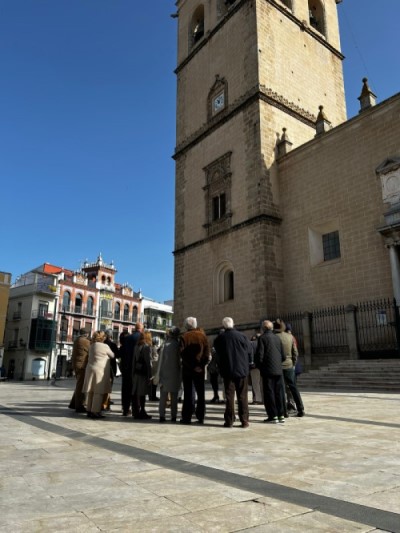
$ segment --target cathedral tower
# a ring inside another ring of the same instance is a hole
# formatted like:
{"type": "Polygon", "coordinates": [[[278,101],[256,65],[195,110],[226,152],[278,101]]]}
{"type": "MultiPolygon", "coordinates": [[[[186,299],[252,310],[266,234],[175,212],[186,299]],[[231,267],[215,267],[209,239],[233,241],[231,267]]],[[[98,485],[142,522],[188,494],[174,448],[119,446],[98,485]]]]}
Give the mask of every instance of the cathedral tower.
{"type": "Polygon", "coordinates": [[[238,326],[250,328],[264,317],[284,312],[281,240],[281,219],[278,175],[275,161],[278,156],[278,146],[284,143],[297,147],[316,136],[315,124],[320,104],[332,125],[337,125],[346,119],[342,68],[336,0],[178,0],[177,135],[176,152],[175,277],[174,311],[177,325],[188,315],[196,316],[201,326],[207,329],[219,328],[223,317],[232,316],[238,326]]]}

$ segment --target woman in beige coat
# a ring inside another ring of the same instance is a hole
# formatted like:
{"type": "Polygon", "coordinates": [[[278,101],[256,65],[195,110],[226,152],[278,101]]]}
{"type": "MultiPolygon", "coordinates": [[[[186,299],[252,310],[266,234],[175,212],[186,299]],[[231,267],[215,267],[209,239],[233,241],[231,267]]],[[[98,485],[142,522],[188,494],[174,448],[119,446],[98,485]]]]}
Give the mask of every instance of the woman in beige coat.
{"type": "Polygon", "coordinates": [[[104,331],[98,331],[94,333],[89,351],[88,363],[86,368],[85,379],[83,390],[87,395],[87,416],[94,419],[105,418],[101,413],[103,395],[111,391],[110,368],[110,359],[114,357],[114,354],[108,345],[104,344],[106,336],[104,331]]]}

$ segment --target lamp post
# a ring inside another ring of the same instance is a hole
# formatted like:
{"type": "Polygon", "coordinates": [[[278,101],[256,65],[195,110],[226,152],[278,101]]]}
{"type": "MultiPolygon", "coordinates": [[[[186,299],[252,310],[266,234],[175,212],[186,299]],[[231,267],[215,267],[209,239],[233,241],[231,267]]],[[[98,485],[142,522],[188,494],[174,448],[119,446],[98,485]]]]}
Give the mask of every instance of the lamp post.
{"type": "Polygon", "coordinates": [[[57,357],[56,368],[55,379],[59,379],[61,377],[62,369],[62,352],[64,348],[64,346],[62,342],[61,341],[59,346],[60,348],[59,354],[57,357]]]}

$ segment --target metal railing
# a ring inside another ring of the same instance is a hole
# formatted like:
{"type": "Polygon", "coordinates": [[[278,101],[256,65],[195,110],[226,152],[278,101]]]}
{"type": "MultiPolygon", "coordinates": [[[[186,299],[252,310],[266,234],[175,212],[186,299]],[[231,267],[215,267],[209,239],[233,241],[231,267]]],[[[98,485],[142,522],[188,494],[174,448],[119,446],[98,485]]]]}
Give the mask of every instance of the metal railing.
{"type": "Polygon", "coordinates": [[[295,313],[290,313],[280,316],[280,317],[286,324],[290,324],[292,333],[296,340],[299,353],[304,355],[304,347],[303,324],[303,319],[304,313],[300,312],[293,312],[295,313]]]}
{"type": "Polygon", "coordinates": [[[356,325],[358,349],[361,355],[367,355],[372,352],[374,356],[383,355],[395,355],[399,353],[400,326],[399,311],[395,300],[387,299],[380,299],[380,300],[361,302],[356,305],[356,325]]]}
{"type": "Polygon", "coordinates": [[[327,308],[314,310],[311,314],[311,349],[312,353],[345,353],[349,351],[346,327],[345,310],[345,306],[336,306],[327,308]]]}
{"type": "Polygon", "coordinates": [[[88,316],[93,316],[95,315],[93,307],[75,306],[65,306],[61,305],[59,308],[59,312],[62,313],[66,313],[83,315],[88,316]]]}

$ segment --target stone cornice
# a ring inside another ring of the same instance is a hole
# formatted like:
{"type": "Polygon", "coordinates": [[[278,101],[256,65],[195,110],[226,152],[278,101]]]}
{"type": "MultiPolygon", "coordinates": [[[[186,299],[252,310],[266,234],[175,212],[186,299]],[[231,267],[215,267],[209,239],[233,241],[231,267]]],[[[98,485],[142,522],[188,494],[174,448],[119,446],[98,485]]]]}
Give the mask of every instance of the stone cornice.
{"type": "Polygon", "coordinates": [[[176,160],[188,150],[200,142],[210,134],[215,131],[239,113],[255,102],[262,101],[283,111],[314,129],[315,127],[316,116],[310,113],[293,102],[291,102],[271,89],[261,85],[256,85],[247,92],[225,110],[219,113],[208,122],[202,126],[177,146],[173,158],[176,160]]]}
{"type": "Polygon", "coordinates": [[[280,225],[282,221],[280,217],[272,215],[262,214],[242,222],[229,228],[225,230],[197,241],[181,248],[174,250],[173,254],[178,255],[187,252],[187,251],[207,243],[229,233],[235,232],[252,225],[265,222],[280,225]]]}

